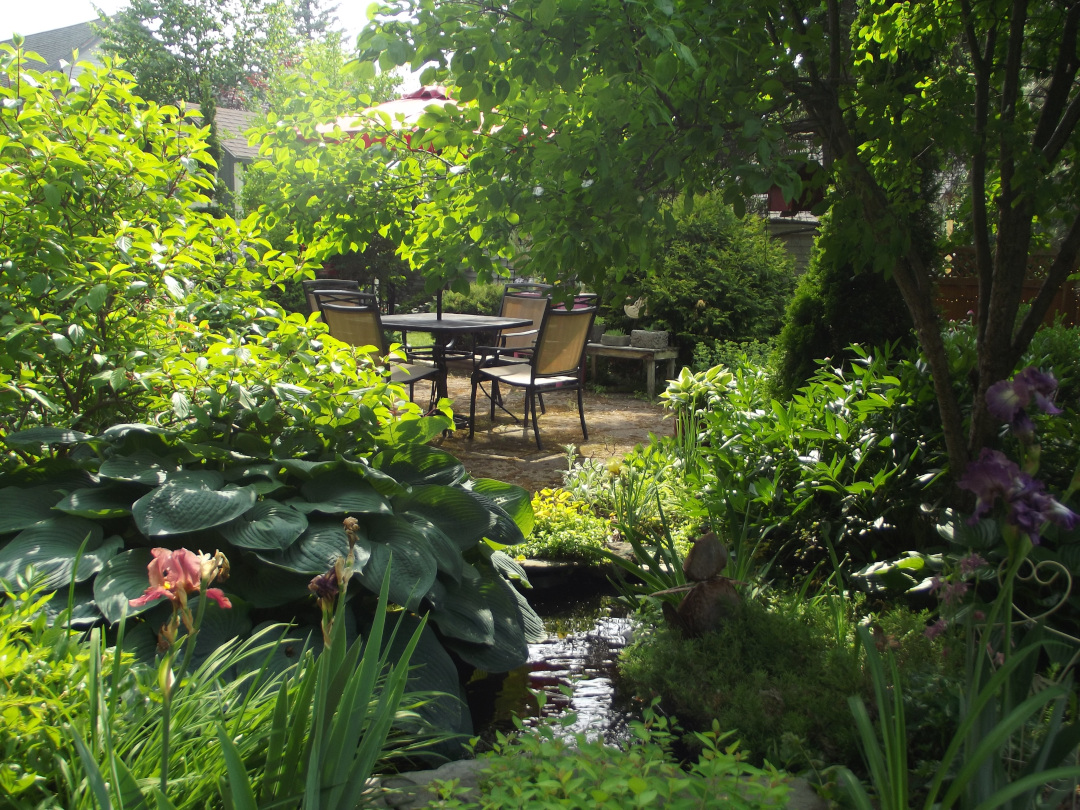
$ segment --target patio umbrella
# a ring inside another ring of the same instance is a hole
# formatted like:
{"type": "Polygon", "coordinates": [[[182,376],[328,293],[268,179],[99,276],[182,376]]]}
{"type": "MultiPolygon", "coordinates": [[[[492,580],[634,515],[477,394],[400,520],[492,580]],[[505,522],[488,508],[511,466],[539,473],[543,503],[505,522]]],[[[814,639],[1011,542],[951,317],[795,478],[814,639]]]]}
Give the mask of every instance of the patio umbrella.
{"type": "MultiPolygon", "coordinates": [[[[385,129],[384,115],[389,116],[391,128],[395,130],[415,128],[420,118],[431,106],[444,107],[455,103],[449,96],[445,88],[440,86],[426,86],[397,98],[374,105],[354,114],[340,117],[331,123],[316,125],[316,131],[325,138],[337,130],[347,137],[359,136],[368,148],[375,143],[386,144],[387,136],[376,134],[378,130],[385,129]]],[[[407,144],[410,140],[410,132],[403,134],[407,144]]]]}

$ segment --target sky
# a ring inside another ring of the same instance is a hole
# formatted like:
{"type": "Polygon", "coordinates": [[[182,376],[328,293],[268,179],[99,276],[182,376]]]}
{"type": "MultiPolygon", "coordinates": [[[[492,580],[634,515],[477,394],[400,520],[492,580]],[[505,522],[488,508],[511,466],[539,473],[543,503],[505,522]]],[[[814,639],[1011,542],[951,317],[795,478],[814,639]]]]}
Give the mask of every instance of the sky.
{"type": "MultiPolygon", "coordinates": [[[[97,18],[95,5],[108,15],[127,5],[126,0],[34,0],[0,0],[0,40],[8,39],[16,32],[25,35],[67,26],[97,18]]],[[[367,3],[356,0],[342,0],[335,13],[351,40],[366,23],[366,11],[367,3]]]]}

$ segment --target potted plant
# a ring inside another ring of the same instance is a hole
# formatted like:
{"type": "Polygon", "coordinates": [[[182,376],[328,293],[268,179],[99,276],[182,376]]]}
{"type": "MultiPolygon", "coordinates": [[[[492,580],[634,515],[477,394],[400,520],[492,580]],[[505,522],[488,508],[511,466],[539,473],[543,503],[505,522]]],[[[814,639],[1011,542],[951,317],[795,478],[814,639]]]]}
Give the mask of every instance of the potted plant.
{"type": "Polygon", "coordinates": [[[631,333],[630,345],[637,348],[658,349],[662,349],[667,348],[669,340],[669,332],[650,329],[633,329],[631,333]]]}
{"type": "Polygon", "coordinates": [[[597,343],[601,342],[601,338],[605,331],[605,322],[603,317],[597,315],[594,319],[589,335],[589,343],[597,343]]]}
{"type": "Polygon", "coordinates": [[[615,328],[607,330],[601,337],[601,344],[608,346],[626,346],[630,345],[630,336],[626,335],[621,329],[615,328]]]}

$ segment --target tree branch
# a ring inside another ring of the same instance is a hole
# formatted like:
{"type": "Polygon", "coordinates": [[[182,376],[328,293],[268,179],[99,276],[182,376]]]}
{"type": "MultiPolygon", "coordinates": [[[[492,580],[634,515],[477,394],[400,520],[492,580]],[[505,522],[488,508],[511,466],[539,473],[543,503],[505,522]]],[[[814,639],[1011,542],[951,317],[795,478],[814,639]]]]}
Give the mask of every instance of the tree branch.
{"type": "Polygon", "coordinates": [[[1055,295],[1071,274],[1077,270],[1078,259],[1080,259],[1080,216],[1076,216],[1058,252],[1036,297],[1031,301],[1029,310],[1012,340],[1013,366],[1016,364],[1037,330],[1042,323],[1055,295]]]}

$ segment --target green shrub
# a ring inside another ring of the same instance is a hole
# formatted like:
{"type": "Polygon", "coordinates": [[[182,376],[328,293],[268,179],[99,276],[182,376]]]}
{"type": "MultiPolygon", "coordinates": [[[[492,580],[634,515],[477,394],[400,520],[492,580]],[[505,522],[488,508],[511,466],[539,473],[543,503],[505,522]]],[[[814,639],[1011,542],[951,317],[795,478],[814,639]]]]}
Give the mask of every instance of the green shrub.
{"type": "Polygon", "coordinates": [[[450,290],[444,293],[443,298],[444,311],[472,314],[493,315],[498,314],[505,284],[495,283],[481,283],[477,282],[470,285],[467,293],[450,290]]]}
{"type": "MultiPolygon", "coordinates": [[[[84,725],[90,715],[90,652],[64,624],[50,626],[48,611],[58,610],[50,601],[52,594],[43,595],[36,589],[17,593],[7,592],[0,596],[0,796],[13,807],[36,807],[47,798],[73,798],[72,787],[57,766],[57,761],[71,761],[77,754],[63,728],[68,724],[84,725]]],[[[64,801],[58,806],[71,806],[64,801]]]]}
{"type": "Polygon", "coordinates": [[[143,419],[141,376],[157,367],[162,352],[187,349],[177,324],[205,324],[213,331],[229,324],[244,328],[264,302],[251,290],[285,279],[293,272],[291,259],[271,250],[251,224],[213,216],[207,209],[213,185],[205,135],[193,113],[142,101],[123,72],[86,66],[75,82],[62,73],[30,71],[10,46],[0,47],[0,108],[5,136],[0,144],[0,310],[0,430],[5,433],[42,423],[96,430],[116,422],[143,419]]]}
{"type": "Polygon", "coordinates": [[[732,369],[738,365],[767,367],[773,350],[772,341],[756,340],[735,341],[703,339],[694,346],[691,368],[694,372],[701,372],[716,366],[724,366],[732,369]]]}
{"type": "MultiPolygon", "coordinates": [[[[766,340],[780,331],[784,309],[794,285],[793,260],[784,248],[771,242],[763,222],[755,217],[738,218],[717,194],[697,199],[693,212],[681,219],[674,238],[661,251],[665,261],[652,274],[629,277],[622,283],[631,296],[644,296],[648,313],[645,318],[652,328],[669,331],[671,342],[689,359],[696,344],[703,339],[726,341],[766,340]]],[[[608,324],[637,328],[627,321],[621,309],[622,300],[612,300],[608,324]]]]}
{"type": "Polygon", "coordinates": [[[830,762],[854,765],[859,761],[855,731],[846,714],[833,708],[845,706],[846,696],[864,691],[864,680],[852,649],[837,646],[828,626],[830,618],[825,608],[791,599],[774,610],[750,601],[718,632],[691,641],[662,623],[655,614],[651,614],[619,661],[619,672],[629,687],[642,696],[659,695],[666,710],[679,716],[690,729],[708,728],[714,719],[723,728],[731,728],[757,762],[764,758],[776,759],[784,734],[796,735],[830,762]]]}
{"type": "Polygon", "coordinates": [[[910,315],[893,281],[861,263],[859,251],[841,241],[842,230],[834,227],[830,214],[822,219],[821,232],[812,254],[809,268],[800,279],[783,318],[783,328],[778,337],[773,361],[776,371],[774,379],[774,395],[781,400],[788,399],[813,376],[819,361],[829,358],[837,366],[842,365],[842,358],[850,358],[849,345],[857,343],[869,348],[896,343],[911,348],[915,343],[910,315]]]}
{"type": "Polygon", "coordinates": [[[567,560],[598,564],[606,561],[602,553],[610,530],[608,522],[595,514],[588,503],[577,500],[566,490],[543,489],[533,495],[532,505],[535,522],[533,532],[525,543],[518,545],[514,550],[518,558],[533,558],[549,560],[567,560]]]}
{"type": "Polygon", "coordinates": [[[484,756],[480,781],[481,801],[475,802],[454,798],[459,791],[453,782],[436,786],[441,798],[428,806],[440,808],[517,808],[621,808],[659,806],[674,810],[716,806],[744,810],[783,807],[789,789],[775,768],[758,769],[748,764],[717,726],[695,735],[702,752],[697,760],[684,770],[671,750],[678,730],[676,724],[647,707],[643,722],[631,723],[632,739],[623,750],[580,735],[570,739],[559,736],[549,725],[510,740],[502,734],[493,753],[484,756]]]}
{"type": "Polygon", "coordinates": [[[760,531],[769,530],[769,542],[759,549],[770,558],[784,549],[780,562],[813,565],[823,557],[827,541],[859,563],[896,550],[938,541],[920,510],[921,504],[935,496],[931,488],[945,460],[933,389],[922,365],[910,360],[894,360],[887,349],[872,355],[857,348],[858,360],[847,369],[824,367],[785,405],[769,398],[760,375],[742,366],[725,375],[685,373],[663,394],[686,426],[682,433],[695,439],[688,444],[677,437],[663,441],[673,455],[689,455],[683,479],[694,481],[713,523],[732,535],[744,531],[744,520],[760,531]]]}

